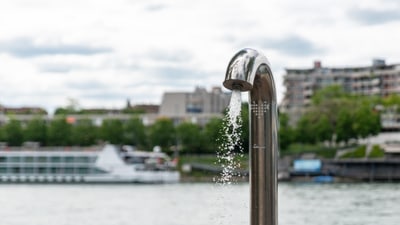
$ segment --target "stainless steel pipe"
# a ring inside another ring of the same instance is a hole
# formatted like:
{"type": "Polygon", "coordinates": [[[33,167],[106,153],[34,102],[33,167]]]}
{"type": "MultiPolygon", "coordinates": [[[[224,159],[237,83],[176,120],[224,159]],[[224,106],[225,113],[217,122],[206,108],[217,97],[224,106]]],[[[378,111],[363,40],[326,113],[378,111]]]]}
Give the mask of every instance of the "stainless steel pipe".
{"type": "Polygon", "coordinates": [[[277,131],[278,121],[276,95],[276,91],[272,73],[267,58],[256,51],[252,49],[243,49],[234,56],[229,63],[227,68],[225,80],[222,85],[231,90],[250,91],[249,95],[250,153],[250,225],[278,225],[277,190],[277,174],[278,140],[277,131]]]}

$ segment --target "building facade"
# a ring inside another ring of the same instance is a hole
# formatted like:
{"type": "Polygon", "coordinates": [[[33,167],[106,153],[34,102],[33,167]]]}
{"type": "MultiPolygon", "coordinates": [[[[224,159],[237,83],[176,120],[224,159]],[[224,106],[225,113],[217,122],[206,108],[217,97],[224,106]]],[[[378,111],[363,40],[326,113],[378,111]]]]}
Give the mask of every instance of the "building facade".
{"type": "Polygon", "coordinates": [[[284,84],[286,88],[285,94],[280,106],[280,110],[288,114],[291,119],[290,123],[294,125],[303,113],[306,107],[310,105],[312,95],[319,89],[332,85],[341,85],[345,91],[353,94],[364,95],[372,95],[384,97],[393,94],[400,94],[400,64],[387,65],[384,60],[375,59],[371,66],[359,67],[323,67],[319,61],[314,62],[314,67],[309,69],[286,69],[286,73],[284,76],[284,84]]]}
{"type": "Polygon", "coordinates": [[[210,91],[208,91],[204,88],[200,87],[196,87],[194,92],[170,92],[164,93],[160,107],[159,114],[160,116],[164,116],[173,119],[176,124],[184,121],[188,121],[202,125],[208,122],[209,119],[213,117],[221,117],[223,112],[229,104],[231,94],[222,91],[221,87],[215,87],[210,91]]]}

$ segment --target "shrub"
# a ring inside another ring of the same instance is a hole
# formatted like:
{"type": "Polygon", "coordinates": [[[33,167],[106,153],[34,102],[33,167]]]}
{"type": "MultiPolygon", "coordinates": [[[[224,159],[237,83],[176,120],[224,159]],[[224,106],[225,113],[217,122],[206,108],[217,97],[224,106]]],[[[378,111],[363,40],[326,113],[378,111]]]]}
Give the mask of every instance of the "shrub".
{"type": "Polygon", "coordinates": [[[370,158],[380,158],[384,157],[384,150],[382,148],[381,149],[379,145],[374,145],[368,156],[370,158]]]}
{"type": "Polygon", "coordinates": [[[361,158],[365,157],[366,153],[366,147],[367,146],[363,145],[361,146],[360,146],[354,150],[346,153],[341,156],[341,158],[361,158]]]}

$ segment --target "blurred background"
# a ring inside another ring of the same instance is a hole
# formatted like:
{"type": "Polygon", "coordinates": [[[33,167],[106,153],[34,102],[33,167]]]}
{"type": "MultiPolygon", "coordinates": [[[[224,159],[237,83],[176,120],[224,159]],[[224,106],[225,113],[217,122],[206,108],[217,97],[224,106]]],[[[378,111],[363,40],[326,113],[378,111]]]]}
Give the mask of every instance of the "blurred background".
{"type": "Polygon", "coordinates": [[[5,224],[172,224],[248,224],[248,113],[247,95],[243,94],[241,146],[236,149],[232,185],[216,184],[224,163],[216,155],[225,141],[220,132],[225,123],[223,118],[232,94],[221,86],[228,62],[238,50],[248,47],[257,49],[269,59],[276,85],[279,110],[279,212],[280,224],[397,224],[400,174],[400,64],[399,46],[400,4],[398,0],[367,0],[362,2],[345,0],[307,1],[274,0],[270,1],[191,1],[125,0],[103,1],[14,0],[0,2],[0,219],[5,224]],[[118,178],[117,184],[97,179],[110,172],[112,163],[156,174],[163,171],[167,180],[154,179],[147,182],[136,177],[118,178]],[[106,151],[107,144],[113,144],[114,150],[106,151]],[[91,175],[96,179],[87,182],[91,175]]]}

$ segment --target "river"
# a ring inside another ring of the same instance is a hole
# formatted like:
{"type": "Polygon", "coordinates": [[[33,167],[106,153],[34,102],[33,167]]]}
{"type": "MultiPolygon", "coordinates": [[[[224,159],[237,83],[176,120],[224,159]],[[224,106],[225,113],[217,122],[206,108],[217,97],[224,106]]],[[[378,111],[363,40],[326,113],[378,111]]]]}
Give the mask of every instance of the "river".
{"type": "MultiPolygon", "coordinates": [[[[46,185],[4,184],[0,185],[0,225],[7,225],[212,225],[238,225],[249,224],[249,184],[240,184],[225,186],[203,183],[190,184],[156,185],[46,185]]],[[[309,184],[279,183],[279,225],[288,225],[396,225],[400,223],[400,184],[371,184],[367,183],[357,184],[309,184]]]]}

